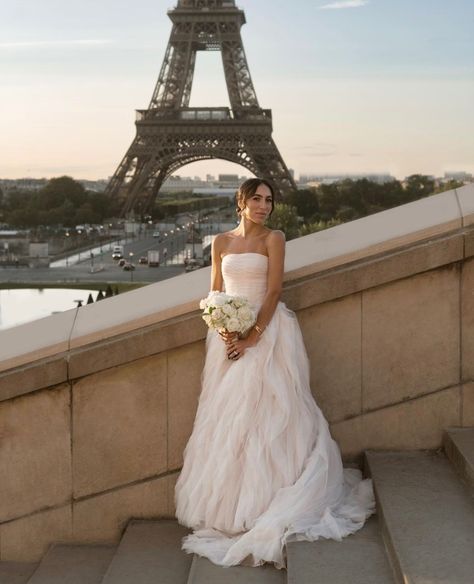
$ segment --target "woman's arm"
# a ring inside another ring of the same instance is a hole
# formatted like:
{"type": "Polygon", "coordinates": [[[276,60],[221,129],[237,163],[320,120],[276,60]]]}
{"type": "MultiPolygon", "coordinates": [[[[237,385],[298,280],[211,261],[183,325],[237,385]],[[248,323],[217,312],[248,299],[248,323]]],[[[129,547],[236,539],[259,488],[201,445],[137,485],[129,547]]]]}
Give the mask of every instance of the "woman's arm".
{"type": "Polygon", "coordinates": [[[223,247],[224,239],[223,234],[219,234],[212,240],[211,253],[212,262],[211,273],[211,282],[210,291],[222,291],[223,285],[223,279],[221,269],[221,255],[223,247]]]}
{"type": "Polygon", "coordinates": [[[257,317],[256,325],[257,329],[253,328],[248,338],[251,337],[255,344],[261,335],[258,331],[258,327],[262,332],[271,320],[281,296],[284,271],[285,245],[285,236],[283,232],[274,230],[270,233],[266,241],[269,260],[267,278],[267,290],[257,317]]]}

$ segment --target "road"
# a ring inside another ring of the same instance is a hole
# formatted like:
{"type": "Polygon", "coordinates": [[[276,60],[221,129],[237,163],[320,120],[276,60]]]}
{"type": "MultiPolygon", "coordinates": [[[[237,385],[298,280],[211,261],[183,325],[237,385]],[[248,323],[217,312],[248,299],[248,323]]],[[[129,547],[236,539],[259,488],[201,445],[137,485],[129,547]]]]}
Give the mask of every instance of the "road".
{"type": "MultiPolygon", "coordinates": [[[[124,244],[124,258],[128,260],[132,259],[136,269],[132,272],[125,271],[119,267],[117,261],[112,260],[111,251],[96,255],[92,260],[87,252],[82,252],[80,256],[85,258],[73,265],[51,268],[16,268],[12,267],[0,268],[0,285],[8,283],[87,282],[138,282],[149,283],[166,279],[184,273],[184,265],[180,263],[172,263],[170,256],[178,250],[183,249],[186,235],[182,232],[170,235],[161,242],[150,236],[124,244]],[[167,249],[168,260],[165,266],[162,262],[159,267],[152,268],[138,263],[139,257],[147,254],[148,249],[159,249],[161,258],[167,249]],[[90,270],[93,263],[93,271],[90,270]]],[[[173,261],[178,262],[176,255],[173,261]]]]}

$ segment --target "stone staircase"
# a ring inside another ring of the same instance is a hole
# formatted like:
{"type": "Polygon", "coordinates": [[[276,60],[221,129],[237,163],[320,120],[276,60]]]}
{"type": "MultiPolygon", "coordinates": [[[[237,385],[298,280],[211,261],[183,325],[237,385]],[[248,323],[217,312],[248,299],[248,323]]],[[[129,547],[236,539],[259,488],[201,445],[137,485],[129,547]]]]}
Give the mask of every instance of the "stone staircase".
{"type": "Polygon", "coordinates": [[[118,545],[52,545],[39,564],[0,562],[0,584],[303,584],[428,584],[473,584],[474,569],[474,428],[453,428],[446,431],[443,451],[366,452],[366,470],[374,482],[378,513],[368,521],[362,530],[340,542],[325,540],[314,542],[295,542],[288,545],[288,571],[277,570],[268,565],[257,568],[245,567],[221,568],[201,557],[186,554],[180,550],[181,539],[188,531],[172,520],[131,520],[118,545]]]}

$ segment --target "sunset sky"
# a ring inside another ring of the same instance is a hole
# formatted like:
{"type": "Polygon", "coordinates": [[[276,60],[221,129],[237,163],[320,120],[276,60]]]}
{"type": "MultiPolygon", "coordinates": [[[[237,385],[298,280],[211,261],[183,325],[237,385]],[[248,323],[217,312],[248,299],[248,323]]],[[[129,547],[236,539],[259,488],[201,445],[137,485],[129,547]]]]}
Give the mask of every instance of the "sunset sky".
{"type": "MultiPolygon", "coordinates": [[[[451,170],[474,171],[474,2],[470,0],[292,0],[236,0],[248,19],[241,32],[260,106],[273,109],[274,138],[288,166],[300,173],[340,173],[388,172],[400,178],[415,172],[439,175],[451,170]]],[[[0,0],[0,178],[70,176],[93,179],[111,176],[135,135],[135,109],[147,108],[160,69],[172,25],[165,12],[177,3],[171,0],[0,0]]],[[[222,106],[229,105],[219,53],[198,53],[191,106],[222,106]]],[[[179,169],[182,176],[235,171],[247,175],[246,169],[218,160],[198,163],[179,169]]]]}

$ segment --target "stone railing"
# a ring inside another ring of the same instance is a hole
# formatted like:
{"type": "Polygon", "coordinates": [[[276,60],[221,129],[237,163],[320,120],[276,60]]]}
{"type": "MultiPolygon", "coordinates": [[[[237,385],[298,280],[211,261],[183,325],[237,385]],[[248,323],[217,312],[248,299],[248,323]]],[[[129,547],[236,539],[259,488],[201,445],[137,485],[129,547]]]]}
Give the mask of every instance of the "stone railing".
{"type": "MultiPolygon", "coordinates": [[[[207,294],[210,275],[206,268],[90,305],[0,332],[0,560],[36,560],[52,541],[99,542],[115,541],[130,517],[172,516],[174,511],[174,486],[182,461],[182,453],[192,428],[199,392],[206,328],[197,311],[198,300],[207,294]]],[[[331,430],[347,460],[358,460],[365,449],[401,449],[438,448],[444,427],[474,424],[474,184],[289,242],[287,246],[283,300],[298,314],[310,361],[313,394],[331,424],[331,430]]]]}

